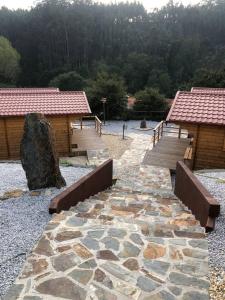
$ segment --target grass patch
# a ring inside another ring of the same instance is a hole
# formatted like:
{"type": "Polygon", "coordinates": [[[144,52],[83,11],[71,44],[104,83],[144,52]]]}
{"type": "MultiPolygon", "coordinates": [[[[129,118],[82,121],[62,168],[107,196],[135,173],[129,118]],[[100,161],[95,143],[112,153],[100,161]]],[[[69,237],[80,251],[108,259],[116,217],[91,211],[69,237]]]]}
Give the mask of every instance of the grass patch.
{"type": "Polygon", "coordinates": [[[66,160],[62,160],[60,161],[60,165],[61,165],[65,167],[71,167],[74,165],[72,163],[66,160]]]}

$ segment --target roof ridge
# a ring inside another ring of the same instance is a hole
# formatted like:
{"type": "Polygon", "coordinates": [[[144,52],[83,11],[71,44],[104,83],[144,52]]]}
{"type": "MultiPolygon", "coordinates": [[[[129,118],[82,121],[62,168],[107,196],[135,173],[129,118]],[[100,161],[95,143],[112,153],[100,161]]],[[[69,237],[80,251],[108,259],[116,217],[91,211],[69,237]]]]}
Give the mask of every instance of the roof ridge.
{"type": "Polygon", "coordinates": [[[0,91],[0,98],[2,94],[3,95],[9,95],[13,97],[15,96],[22,95],[34,95],[32,96],[37,95],[52,95],[69,94],[82,94],[85,92],[83,91],[62,91],[56,92],[58,91],[51,92],[45,91],[47,92],[29,92],[31,93],[27,92],[23,93],[19,92],[18,93],[16,92],[12,93],[8,92],[1,93],[0,91]]]}
{"type": "Polygon", "coordinates": [[[225,96],[225,91],[224,94],[222,93],[204,92],[192,91],[180,91],[180,93],[191,94],[206,95],[212,96],[216,96],[220,97],[221,96],[225,96]]]}
{"type": "Polygon", "coordinates": [[[11,90],[16,89],[60,89],[57,87],[52,87],[54,86],[50,87],[6,87],[8,88],[1,87],[0,90],[6,90],[13,89],[11,90]]]}
{"type": "Polygon", "coordinates": [[[225,87],[221,88],[222,87],[217,88],[219,87],[192,87],[192,89],[203,89],[201,90],[206,89],[213,89],[217,90],[224,89],[225,91],[225,87]]]}

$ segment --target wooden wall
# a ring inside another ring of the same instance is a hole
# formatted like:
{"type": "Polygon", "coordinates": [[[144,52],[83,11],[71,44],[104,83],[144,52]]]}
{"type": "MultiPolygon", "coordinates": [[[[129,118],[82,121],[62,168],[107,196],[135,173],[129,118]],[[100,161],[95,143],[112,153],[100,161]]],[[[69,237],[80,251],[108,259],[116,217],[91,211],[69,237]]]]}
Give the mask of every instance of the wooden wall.
{"type": "Polygon", "coordinates": [[[0,159],[7,159],[8,157],[7,140],[7,138],[5,132],[5,124],[4,119],[0,119],[0,159]]]}
{"type": "MultiPolygon", "coordinates": [[[[24,117],[9,117],[7,118],[0,118],[0,160],[15,159],[20,159],[20,144],[23,133],[24,121],[24,117]]],[[[76,119],[76,116],[47,116],[47,118],[51,124],[54,130],[55,138],[56,150],[59,156],[65,156],[69,155],[70,151],[70,138],[71,132],[69,126],[71,121],[76,119]]]]}
{"type": "Polygon", "coordinates": [[[50,117],[50,116],[47,118],[54,130],[55,140],[56,150],[59,156],[64,156],[68,155],[69,151],[68,131],[67,126],[67,118],[66,116],[60,117],[50,117]]]}
{"type": "Polygon", "coordinates": [[[182,123],[180,127],[187,129],[190,134],[191,132],[194,136],[193,151],[193,161],[192,161],[194,169],[206,169],[225,168],[225,149],[224,145],[225,141],[225,127],[220,126],[202,125],[186,124],[182,123]]]}

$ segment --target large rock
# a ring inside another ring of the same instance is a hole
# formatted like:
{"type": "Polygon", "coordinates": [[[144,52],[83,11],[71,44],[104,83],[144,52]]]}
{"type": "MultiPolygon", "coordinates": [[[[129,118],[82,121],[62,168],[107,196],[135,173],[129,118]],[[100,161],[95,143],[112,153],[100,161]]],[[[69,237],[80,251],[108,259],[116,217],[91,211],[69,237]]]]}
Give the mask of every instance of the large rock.
{"type": "Polygon", "coordinates": [[[45,117],[41,114],[36,113],[26,114],[23,137],[21,143],[21,159],[22,165],[26,173],[28,184],[29,189],[32,190],[43,188],[51,187],[55,187],[59,188],[66,185],[65,181],[60,172],[59,165],[59,160],[56,153],[54,143],[54,137],[52,129],[49,123],[45,117]]]}
{"type": "Polygon", "coordinates": [[[147,124],[145,119],[141,121],[140,126],[141,129],[146,129],[147,128],[147,124]]]}

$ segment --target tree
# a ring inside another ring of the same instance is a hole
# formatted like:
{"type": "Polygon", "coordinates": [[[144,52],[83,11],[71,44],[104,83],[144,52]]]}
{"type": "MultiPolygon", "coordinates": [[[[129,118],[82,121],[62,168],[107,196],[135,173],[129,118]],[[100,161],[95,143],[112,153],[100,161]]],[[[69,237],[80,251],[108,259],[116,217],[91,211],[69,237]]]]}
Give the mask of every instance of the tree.
{"type": "Polygon", "coordinates": [[[140,53],[140,54],[136,53],[133,53],[129,54],[124,67],[124,74],[128,88],[129,93],[134,93],[144,88],[147,82],[148,78],[149,71],[150,65],[150,60],[148,56],[148,55],[140,53]]]}
{"type": "Polygon", "coordinates": [[[107,112],[107,118],[111,118],[119,116],[122,114],[126,106],[126,92],[123,80],[117,75],[113,74],[109,74],[105,72],[101,72],[97,74],[96,79],[89,82],[89,86],[87,89],[87,93],[90,104],[93,112],[98,113],[102,112],[102,104],[100,100],[103,98],[107,98],[107,104],[106,102],[107,112]]]}
{"type": "Polygon", "coordinates": [[[154,116],[158,115],[150,112],[163,112],[167,110],[167,104],[165,100],[165,97],[159,93],[157,89],[149,88],[143,89],[145,90],[140,91],[135,94],[135,97],[137,100],[134,106],[134,110],[137,111],[142,112],[146,112],[146,116],[154,116]]]}
{"type": "Polygon", "coordinates": [[[20,57],[19,53],[12,46],[9,40],[2,36],[0,36],[0,83],[7,84],[13,84],[16,82],[20,69],[19,65],[20,57]]]}
{"type": "Polygon", "coordinates": [[[157,69],[154,69],[150,72],[148,80],[147,87],[154,88],[158,89],[162,93],[169,97],[171,96],[171,79],[168,73],[157,69]]]}
{"type": "Polygon", "coordinates": [[[100,72],[114,74],[123,79],[127,87],[128,93],[133,94],[148,87],[155,88],[168,97],[173,97],[178,88],[192,86],[193,81],[199,84],[212,84],[216,86],[221,85],[220,69],[225,69],[225,61],[224,57],[225,49],[225,0],[206,0],[196,5],[182,5],[170,0],[166,6],[148,13],[138,1],[105,4],[100,1],[84,0],[40,0],[31,10],[11,10],[4,7],[0,8],[0,34],[10,40],[13,46],[21,55],[21,72],[17,82],[22,86],[43,86],[48,85],[50,80],[59,74],[66,73],[74,70],[83,77],[92,80],[96,80],[96,74],[100,72]],[[202,67],[208,72],[218,73],[214,79],[210,75],[210,81],[207,77],[202,78],[201,71],[202,67]],[[198,75],[202,80],[198,80],[198,75]]]}
{"type": "Polygon", "coordinates": [[[49,83],[49,86],[54,87],[58,87],[61,91],[76,90],[83,90],[85,85],[85,81],[83,77],[82,77],[76,72],[73,71],[71,72],[60,74],[52,79],[49,83]]]}
{"type": "Polygon", "coordinates": [[[193,81],[192,86],[212,87],[215,88],[224,88],[225,86],[225,69],[216,70],[198,69],[195,74],[192,83],[193,81]]]}

